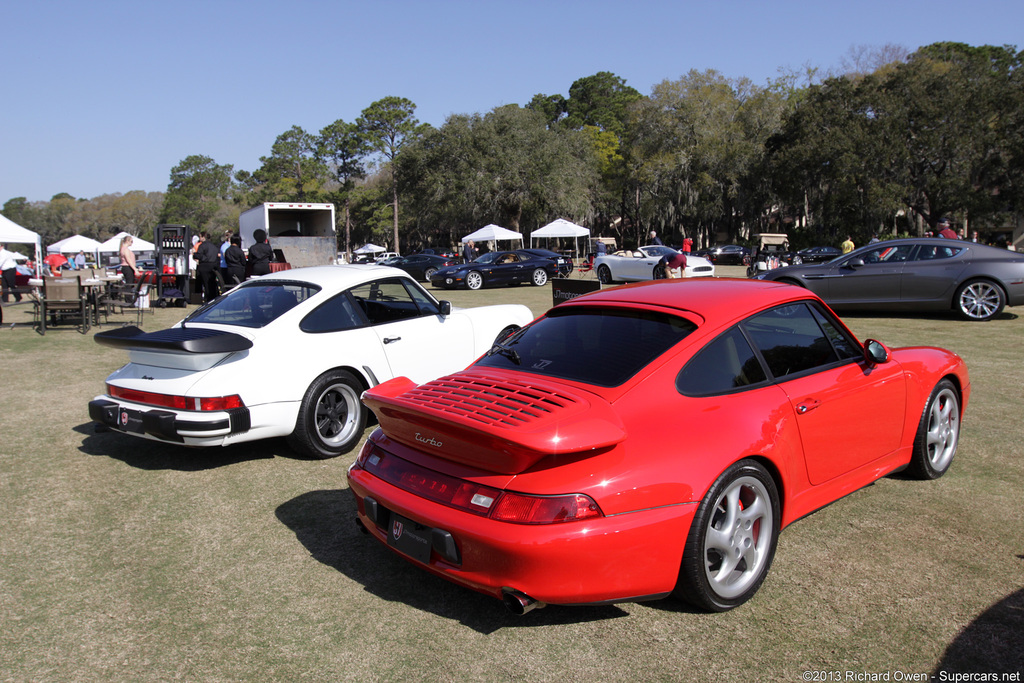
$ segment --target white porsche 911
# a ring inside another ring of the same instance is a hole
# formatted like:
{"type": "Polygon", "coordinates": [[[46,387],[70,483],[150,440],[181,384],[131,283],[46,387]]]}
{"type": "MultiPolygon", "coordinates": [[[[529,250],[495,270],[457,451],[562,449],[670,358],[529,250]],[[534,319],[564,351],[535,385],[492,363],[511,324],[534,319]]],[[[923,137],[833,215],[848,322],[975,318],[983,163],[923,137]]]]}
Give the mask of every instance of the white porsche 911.
{"type": "Polygon", "coordinates": [[[108,428],[138,437],[191,446],[225,445],[286,435],[294,449],[316,458],[334,457],[354,448],[365,427],[368,412],[359,399],[363,390],[400,375],[421,383],[465,368],[501,338],[533,320],[531,311],[522,305],[498,305],[455,310],[448,301],[438,301],[404,271],[380,266],[322,266],[278,272],[247,281],[194,312],[170,329],[148,333],[132,326],[95,334],[96,342],[129,350],[129,362],[106,378],[107,393],[89,402],[90,418],[108,428]]]}
{"type": "MultiPolygon", "coordinates": [[[[664,273],[660,264],[663,256],[676,254],[677,250],[661,245],[640,246],[636,251],[623,251],[613,254],[596,256],[593,267],[598,279],[602,284],[612,284],[616,282],[626,282],[641,281],[664,278],[664,273]]],[[[691,277],[714,276],[715,266],[705,258],[687,254],[687,263],[683,277],[691,277]]]]}

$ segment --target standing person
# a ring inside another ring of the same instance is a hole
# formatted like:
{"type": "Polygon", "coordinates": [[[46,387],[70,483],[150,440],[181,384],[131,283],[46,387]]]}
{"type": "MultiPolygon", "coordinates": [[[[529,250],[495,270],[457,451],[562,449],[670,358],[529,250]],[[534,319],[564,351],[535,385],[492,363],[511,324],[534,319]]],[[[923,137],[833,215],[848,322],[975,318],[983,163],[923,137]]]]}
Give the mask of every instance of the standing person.
{"type": "Polygon", "coordinates": [[[476,255],[475,244],[473,240],[468,240],[470,241],[466,242],[463,248],[463,257],[465,263],[469,263],[474,260],[476,255]]]}
{"type": "Polygon", "coordinates": [[[950,218],[944,217],[940,219],[937,225],[937,236],[949,239],[958,239],[958,236],[955,231],[951,229],[950,222],[950,218]]]}
{"type": "Polygon", "coordinates": [[[253,238],[255,242],[248,250],[248,263],[250,270],[250,275],[255,276],[264,275],[270,273],[270,263],[273,256],[273,250],[267,241],[267,236],[265,231],[261,229],[256,229],[253,234],[253,238]]]}
{"type": "Polygon", "coordinates": [[[197,264],[197,279],[204,293],[204,302],[213,301],[219,294],[218,281],[218,271],[220,260],[219,248],[211,242],[208,232],[203,232],[196,252],[197,264]]]}
{"type": "Polygon", "coordinates": [[[223,253],[225,262],[227,265],[226,271],[227,275],[226,281],[229,287],[239,284],[245,280],[246,257],[241,247],[241,239],[239,235],[232,235],[229,246],[223,253]]]}
{"type": "Polygon", "coordinates": [[[607,247],[603,240],[598,239],[596,243],[596,256],[603,256],[607,254],[607,247]]]}
{"type": "Polygon", "coordinates": [[[130,235],[125,235],[121,240],[119,248],[120,268],[125,284],[134,284],[136,277],[139,273],[136,263],[134,252],[130,248],[133,242],[133,237],[130,235]]]}
{"type": "Polygon", "coordinates": [[[81,249],[78,254],[74,258],[75,265],[76,269],[80,270],[85,268],[86,264],[86,259],[84,253],[81,249]]]}
{"type": "Polygon", "coordinates": [[[230,247],[232,234],[233,234],[231,230],[226,230],[223,234],[222,240],[219,246],[219,250],[220,262],[219,267],[226,282],[227,280],[227,265],[225,255],[226,250],[230,247]]]}
{"type": "Polygon", "coordinates": [[[682,248],[682,253],[688,254],[691,252],[693,240],[687,237],[683,239],[682,248]]]}
{"type": "Polygon", "coordinates": [[[878,233],[873,233],[871,238],[868,243],[869,244],[874,244],[879,242],[880,240],[877,234],[878,233]]]}
{"type": "Polygon", "coordinates": [[[663,243],[661,239],[657,235],[656,231],[651,230],[649,234],[650,241],[649,239],[650,244],[655,245],[662,245],[663,243]]]}
{"type": "Polygon", "coordinates": [[[842,254],[847,254],[851,252],[855,249],[855,246],[851,236],[847,235],[846,239],[841,245],[842,254]]]}
{"type": "Polygon", "coordinates": [[[7,244],[0,244],[0,272],[2,272],[2,301],[6,304],[9,300],[9,295],[13,293],[15,302],[20,302],[22,297],[20,293],[17,289],[16,281],[17,263],[14,253],[6,249],[7,244]]]}

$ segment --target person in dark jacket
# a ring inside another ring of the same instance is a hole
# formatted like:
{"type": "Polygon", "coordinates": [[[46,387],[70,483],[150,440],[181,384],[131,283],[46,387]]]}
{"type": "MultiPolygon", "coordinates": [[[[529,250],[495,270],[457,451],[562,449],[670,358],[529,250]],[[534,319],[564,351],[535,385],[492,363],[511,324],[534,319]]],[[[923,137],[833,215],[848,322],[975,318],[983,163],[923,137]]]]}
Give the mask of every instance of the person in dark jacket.
{"type": "Polygon", "coordinates": [[[211,242],[208,232],[203,232],[196,252],[197,270],[197,280],[203,291],[205,303],[214,300],[219,294],[219,289],[217,273],[220,265],[220,252],[218,246],[211,242]]]}
{"type": "Polygon", "coordinates": [[[226,264],[227,280],[227,285],[232,286],[239,284],[245,280],[246,257],[241,247],[241,239],[239,235],[232,235],[230,239],[230,245],[224,252],[224,259],[226,264]]]}
{"type": "Polygon", "coordinates": [[[270,263],[273,257],[273,250],[267,241],[267,236],[265,231],[261,229],[254,230],[253,236],[255,243],[248,249],[248,263],[250,267],[250,272],[252,276],[264,275],[270,273],[270,263]]]}

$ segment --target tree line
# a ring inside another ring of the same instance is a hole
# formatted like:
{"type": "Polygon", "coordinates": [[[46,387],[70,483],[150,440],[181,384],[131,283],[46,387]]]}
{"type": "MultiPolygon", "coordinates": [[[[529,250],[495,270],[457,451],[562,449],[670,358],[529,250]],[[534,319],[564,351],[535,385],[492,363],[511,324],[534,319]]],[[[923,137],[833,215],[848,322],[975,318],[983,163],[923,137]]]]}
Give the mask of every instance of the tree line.
{"type": "Polygon", "coordinates": [[[456,244],[461,236],[489,222],[527,233],[561,216],[628,245],[639,244],[650,229],[677,244],[685,235],[700,245],[744,241],[757,232],[787,232],[794,247],[838,243],[848,234],[863,242],[871,235],[922,234],[947,215],[963,226],[1004,226],[1020,213],[1024,186],[1024,95],[1021,53],[1015,47],[936,43],[911,52],[892,47],[854,53],[841,74],[820,78],[815,71],[785,73],[762,86],[709,69],[662,81],[645,97],[613,73],[603,72],[575,80],[566,96],[539,94],[524,106],[506,105],[485,113],[451,115],[439,128],[418,122],[413,101],[390,96],[369,105],[355,121],[336,120],[314,134],[296,126],[280,135],[254,171],[239,170],[203,155],[189,155],[171,170],[166,193],[120,193],[83,201],[64,194],[36,204],[17,197],[4,204],[3,214],[42,233],[48,243],[77,232],[102,239],[122,229],[145,236],[157,222],[182,223],[210,231],[236,228],[239,211],[265,201],[331,202],[337,206],[340,250],[373,240],[397,251],[456,244]]]}

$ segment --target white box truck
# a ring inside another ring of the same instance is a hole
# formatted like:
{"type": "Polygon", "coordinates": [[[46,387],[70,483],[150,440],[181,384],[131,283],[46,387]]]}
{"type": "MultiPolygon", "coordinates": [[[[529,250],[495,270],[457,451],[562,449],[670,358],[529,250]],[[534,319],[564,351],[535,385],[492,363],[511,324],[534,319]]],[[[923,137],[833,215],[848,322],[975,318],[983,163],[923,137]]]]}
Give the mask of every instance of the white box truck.
{"type": "Polygon", "coordinates": [[[254,242],[253,234],[258,228],[265,231],[273,248],[283,253],[286,261],[293,267],[331,264],[335,262],[337,249],[335,223],[335,206],[329,203],[269,202],[247,210],[239,216],[239,229],[243,249],[248,249],[254,242]]]}

